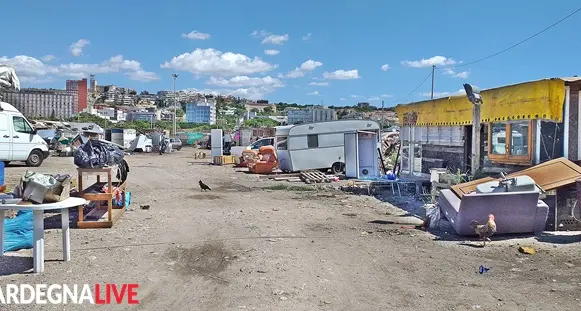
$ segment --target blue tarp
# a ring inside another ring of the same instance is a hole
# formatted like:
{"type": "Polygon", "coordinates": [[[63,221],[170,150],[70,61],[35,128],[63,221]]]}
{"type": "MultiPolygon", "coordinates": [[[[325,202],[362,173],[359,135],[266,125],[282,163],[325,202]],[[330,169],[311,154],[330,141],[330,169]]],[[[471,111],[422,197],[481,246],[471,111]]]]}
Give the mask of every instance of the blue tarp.
{"type": "Polygon", "coordinates": [[[22,249],[28,249],[33,248],[33,211],[24,211],[20,210],[15,218],[4,218],[4,251],[16,251],[22,249]]]}

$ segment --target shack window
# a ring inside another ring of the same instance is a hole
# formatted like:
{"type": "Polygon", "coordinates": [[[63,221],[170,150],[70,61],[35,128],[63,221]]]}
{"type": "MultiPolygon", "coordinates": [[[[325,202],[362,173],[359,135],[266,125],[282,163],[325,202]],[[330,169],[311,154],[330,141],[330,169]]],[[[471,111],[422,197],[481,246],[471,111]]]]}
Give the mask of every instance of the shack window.
{"type": "Polygon", "coordinates": [[[318,138],[318,134],[315,134],[311,135],[307,135],[307,147],[310,148],[318,148],[319,146],[318,138]]]}
{"type": "Polygon", "coordinates": [[[514,122],[491,123],[489,127],[488,136],[488,154],[489,158],[492,162],[512,164],[530,164],[532,159],[532,121],[520,121],[514,122]]]}

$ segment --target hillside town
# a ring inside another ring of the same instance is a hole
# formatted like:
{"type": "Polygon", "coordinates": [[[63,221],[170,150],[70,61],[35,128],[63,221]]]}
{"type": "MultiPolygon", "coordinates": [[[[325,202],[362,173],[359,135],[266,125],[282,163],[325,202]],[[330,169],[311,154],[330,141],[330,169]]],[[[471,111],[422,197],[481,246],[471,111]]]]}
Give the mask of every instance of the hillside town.
{"type": "Polygon", "coordinates": [[[358,311],[581,310],[581,75],[581,65],[573,61],[581,41],[570,39],[575,23],[550,29],[581,12],[570,3],[547,4],[518,0],[474,6],[473,1],[376,1],[371,8],[361,1],[305,2],[266,1],[217,3],[176,0],[162,6],[147,3],[76,3],[66,8],[47,1],[34,3],[37,14],[17,0],[2,4],[9,25],[27,22],[18,32],[4,32],[9,39],[0,56],[0,311],[63,310],[159,311],[163,310],[358,311]],[[550,25],[527,37],[519,33],[541,22],[550,25]],[[105,17],[114,21],[88,27],[84,24],[105,17]],[[476,23],[493,16],[495,23],[476,23]]]}
{"type": "Polygon", "coordinates": [[[253,100],[217,94],[202,94],[194,91],[182,90],[176,92],[163,90],[152,93],[145,90],[140,92],[132,89],[111,85],[99,85],[94,74],[87,79],[73,80],[66,80],[64,89],[51,89],[23,88],[18,91],[5,91],[0,94],[4,101],[11,104],[32,120],[63,121],[80,120],[82,115],[91,115],[118,125],[139,121],[146,122],[152,126],[158,121],[173,121],[175,112],[177,121],[185,128],[193,128],[200,125],[217,125],[236,127],[241,126],[246,121],[254,119],[268,119],[266,125],[278,125],[297,124],[345,119],[367,119],[381,121],[388,127],[397,124],[397,117],[392,108],[382,110],[366,102],[359,102],[352,106],[335,106],[315,105],[301,106],[293,103],[271,102],[267,100],[253,100]]]}

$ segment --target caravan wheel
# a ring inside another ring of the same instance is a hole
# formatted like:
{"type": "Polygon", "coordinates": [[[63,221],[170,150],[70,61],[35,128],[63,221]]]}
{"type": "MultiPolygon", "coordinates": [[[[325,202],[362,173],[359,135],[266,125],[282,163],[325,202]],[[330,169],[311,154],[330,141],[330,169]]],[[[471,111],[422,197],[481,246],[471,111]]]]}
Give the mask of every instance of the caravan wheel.
{"type": "Polygon", "coordinates": [[[336,162],[332,165],[331,169],[334,174],[339,174],[344,172],[345,170],[345,164],[341,162],[336,162]]]}

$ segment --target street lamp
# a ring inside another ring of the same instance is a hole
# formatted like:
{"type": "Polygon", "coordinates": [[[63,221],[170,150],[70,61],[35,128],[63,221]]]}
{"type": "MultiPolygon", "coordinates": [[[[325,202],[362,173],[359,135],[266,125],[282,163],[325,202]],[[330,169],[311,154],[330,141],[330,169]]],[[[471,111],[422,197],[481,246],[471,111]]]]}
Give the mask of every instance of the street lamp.
{"type": "Polygon", "coordinates": [[[174,74],[176,73],[172,74],[173,79],[173,83],[174,101],[174,107],[173,126],[173,131],[174,137],[177,136],[176,133],[176,122],[177,116],[176,118],[177,107],[177,103],[176,84],[176,80],[178,76],[178,74],[174,74]]]}
{"type": "Polygon", "coordinates": [[[473,175],[476,174],[480,166],[481,133],[480,110],[481,106],[483,103],[482,97],[480,94],[480,90],[476,87],[474,87],[469,84],[464,84],[464,89],[466,93],[468,99],[473,105],[473,117],[472,140],[472,151],[471,168],[471,172],[473,175]]]}

